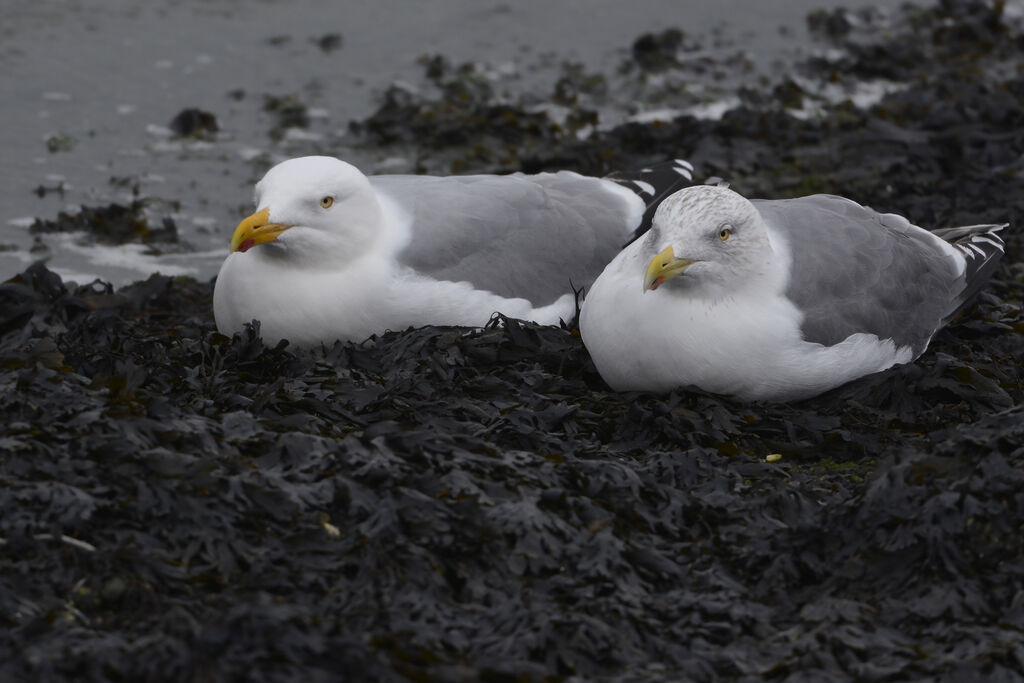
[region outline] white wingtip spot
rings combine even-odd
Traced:
[[[691,173],[694,169],[692,164],[686,160],[680,159],[673,159],[674,163],[678,165],[687,168]]]
[[[653,197],[655,193],[655,188],[650,184],[646,182],[638,180],[633,180],[634,184],[645,194],[647,194]]]
[[[972,243],[985,243],[991,245],[1000,251],[1004,251],[1004,243],[998,236],[992,235],[991,237],[984,235],[976,235],[971,238]]]

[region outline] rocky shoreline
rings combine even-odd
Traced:
[[[102,283],[73,284],[37,264],[0,286],[0,405],[7,428],[0,439],[0,676],[6,680],[681,680],[1017,680],[1024,663],[1024,266],[1024,127],[1024,31],[999,3],[949,2],[926,9],[907,8],[883,27],[872,13],[818,13],[811,24],[836,51],[803,64],[787,82],[766,92],[745,92],[724,116],[600,125],[601,85],[581,72],[557,87],[563,122],[472,87],[472,73],[440,62],[428,66],[437,97],[394,91],[370,119],[352,124],[363,144],[409,152],[426,172],[571,169],[598,174],[677,156],[690,159],[704,176],[722,176],[748,197],[833,192],[929,226],[1009,221],[1006,258],[973,309],[938,335],[920,360],[793,405],[747,404],[689,389],[664,396],[612,393],[600,380],[572,324],[560,329],[497,318],[486,329],[422,328],[311,351],[264,347],[255,328],[229,339],[214,330],[210,282],[158,276],[116,290]],[[652,102],[665,73],[691,67],[685,34],[667,32],[637,39],[632,68]],[[809,83],[874,80],[900,84],[869,108],[827,101]]]

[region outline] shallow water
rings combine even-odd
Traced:
[[[321,151],[342,155],[370,171],[409,171],[413,163],[387,150],[351,146],[347,137],[348,121],[370,115],[381,92],[395,80],[422,83],[421,55],[441,54],[454,63],[485,62],[504,88],[520,92],[546,91],[565,61],[581,62],[589,72],[613,74],[639,34],[675,26],[694,36],[714,36],[702,41],[711,51],[746,54],[748,66],[706,78],[747,87],[779,77],[799,55],[815,49],[806,31],[804,16],[815,7],[898,6],[898,1],[799,0],[708,3],[697,0],[647,0],[626,4],[609,0],[551,3],[532,0],[481,3],[470,0],[444,0],[423,11],[398,0],[364,3],[305,0],[290,3],[253,0],[186,1],[170,5],[138,7],[118,0],[91,3],[15,0],[0,17],[0,79],[6,102],[0,112],[0,143],[6,160],[0,170],[0,275],[8,277],[39,257],[64,276],[86,282],[97,276],[121,284],[156,270],[205,278],[215,275],[234,226],[250,205],[252,182],[276,159]],[[148,199],[151,217],[173,216],[184,243],[178,253],[147,255],[141,246],[108,247],[85,245],[73,235],[43,236],[34,249],[27,228],[34,218],[54,219],[59,211],[131,200],[134,192]],[[276,142],[267,134],[272,124],[263,108],[264,96],[298,94],[309,109],[311,125]],[[194,106],[215,114],[221,131],[210,140],[174,139],[166,126],[180,110]],[[336,50],[329,42],[333,34],[342,37]]]

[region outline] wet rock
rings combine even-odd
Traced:
[[[55,185],[47,186],[40,184],[32,192],[42,199],[51,193],[55,193],[62,197],[64,196],[65,188],[63,181],[58,181]]]
[[[70,134],[60,132],[49,136],[46,140],[45,144],[48,152],[52,153],[65,152],[72,150],[78,144],[78,140]]]
[[[650,33],[640,36],[634,43],[632,47],[632,55],[634,60],[644,71],[661,71],[678,66],[678,54],[683,48],[685,34],[677,28],[670,28],[658,33]]]
[[[338,50],[342,47],[343,41],[341,34],[337,33],[328,33],[313,41],[323,52],[328,53]]]
[[[172,120],[169,125],[170,130],[178,137],[206,137],[218,132],[219,128],[216,117],[211,113],[195,108],[187,108],[179,112]]]

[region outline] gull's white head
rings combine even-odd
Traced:
[[[289,258],[300,257],[308,261],[323,257],[336,265],[339,259],[352,259],[367,251],[379,236],[382,222],[381,208],[375,193],[366,176],[352,165],[331,157],[311,156],[286,160],[271,168],[255,186],[255,203],[257,211],[242,221],[235,230],[231,243],[231,252],[244,252],[254,248],[259,249],[262,255],[274,258]]]
[[[663,202],[653,218],[652,227],[642,239],[641,255],[650,260],[643,277],[644,292],[664,286],[675,291],[689,290],[706,294],[725,296],[756,282],[760,274],[768,272],[773,259],[773,252],[763,220],[753,205],[743,197],[725,187],[713,186],[694,186],[678,191]]]

